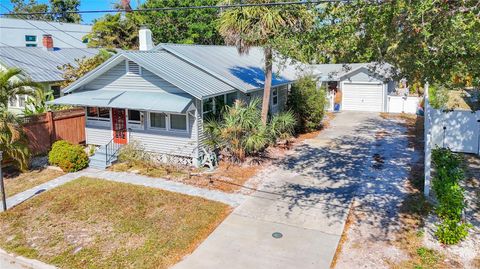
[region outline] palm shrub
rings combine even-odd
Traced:
[[[28,146],[28,141],[23,131],[19,118],[7,110],[8,109],[0,107],[0,149],[3,153],[5,160],[10,160],[14,162],[21,171],[28,169],[28,164],[30,153]]]
[[[296,129],[300,132],[308,132],[316,130],[321,127],[321,123],[325,114],[325,108],[327,104],[326,95],[326,90],[324,87],[320,88],[317,87],[317,81],[312,75],[307,75],[300,78],[297,82],[292,85],[287,103],[287,107],[295,114],[298,122]]]
[[[206,122],[204,128],[207,135],[207,143],[214,148],[220,148],[233,162],[243,162],[247,156],[256,155],[262,151],[269,145],[274,143],[279,139],[285,139],[292,135],[296,120],[291,112],[283,113],[273,116],[267,125],[263,125],[261,118],[261,110],[259,109],[260,99],[253,99],[248,105],[238,100],[232,107],[226,107],[224,112],[220,120],[210,120]]]
[[[42,87],[38,83],[28,80],[22,80],[20,79],[24,74],[21,69],[15,68],[12,68],[0,71],[0,107],[7,108],[9,100],[13,97],[18,94],[31,94],[30,88],[36,89]]]
[[[48,101],[52,101],[54,100],[53,91],[41,89],[36,89],[30,94],[32,95],[27,96],[26,103],[26,105],[24,109],[24,115],[28,116],[45,113],[45,112],[49,111],[51,105],[47,104]]]

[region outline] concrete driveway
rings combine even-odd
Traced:
[[[329,128],[321,133],[317,138],[306,141],[305,145],[299,146],[293,155],[263,173],[262,184],[256,192],[237,208],[225,220],[193,253],[177,264],[173,268],[288,268],[329,268],[341,236],[350,205],[364,178],[368,177],[373,165],[382,165],[373,158],[375,152],[388,150],[389,143],[376,143],[377,138],[395,126],[375,113],[343,112],[336,115]],[[276,231],[284,236],[278,239],[271,237]]]

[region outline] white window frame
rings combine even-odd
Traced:
[[[153,112],[148,112],[148,119],[147,126],[149,130],[155,130],[168,131],[168,113],[162,112],[157,112],[151,111]],[[165,114],[165,128],[157,127],[153,127],[151,124],[151,115],[152,113],[157,114]]]
[[[279,101],[278,88],[273,88],[272,91],[272,105],[273,107],[277,107],[279,102],[277,101]],[[276,100],[276,104],[274,101],[276,97],[277,102]]]
[[[125,60],[126,62],[126,72],[128,75],[132,75],[141,76],[142,74],[142,67],[136,63],[134,64],[137,64],[139,68],[139,74],[138,74],[131,72],[130,73],[130,68],[129,66],[130,60]]]
[[[140,115],[140,121],[132,120],[129,119],[129,112],[130,110],[134,110],[136,109],[127,109],[126,118],[127,116],[127,129],[132,129],[143,130],[144,128],[144,112],[140,110],[136,110],[137,111],[139,111]]]
[[[110,127],[111,129],[112,112],[110,107],[109,109],[109,119],[97,117],[92,117],[88,116],[88,107],[85,107],[85,111],[86,123],[87,126],[95,126]]]
[[[112,117],[112,113],[110,107],[109,110],[109,118],[96,117],[88,116],[88,107],[85,107],[85,113],[87,120],[96,121],[106,122],[110,122]],[[96,107],[99,108],[101,107]],[[94,105],[93,107],[95,107]]]
[[[187,133],[189,132],[189,128],[188,113],[184,114],[180,113],[169,113],[168,116],[168,130],[171,131],[178,132]],[[181,129],[173,129],[171,126],[171,121],[170,116],[173,115],[180,115],[185,116],[186,125],[186,129],[185,130]]]

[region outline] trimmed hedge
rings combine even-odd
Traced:
[[[460,156],[454,153],[449,149],[436,148],[432,152],[432,160],[436,169],[436,173],[432,181],[433,186],[438,202],[436,208],[436,212],[442,220],[441,224],[437,224],[437,230],[435,234],[442,243],[450,245],[455,244],[466,238],[468,234],[469,224],[463,221],[462,214],[465,207],[464,196],[464,189],[460,186],[459,182],[464,179],[464,172],[462,168],[462,160]]]
[[[75,172],[80,170],[88,166],[89,161],[88,156],[81,145],[75,145],[63,140],[61,140],[54,143],[50,152],[49,153],[49,163],[56,166],[60,167],[64,172]]]

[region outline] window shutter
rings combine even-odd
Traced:
[[[132,61],[128,61],[128,73],[133,74],[139,75],[141,74],[140,67],[138,64]]]

